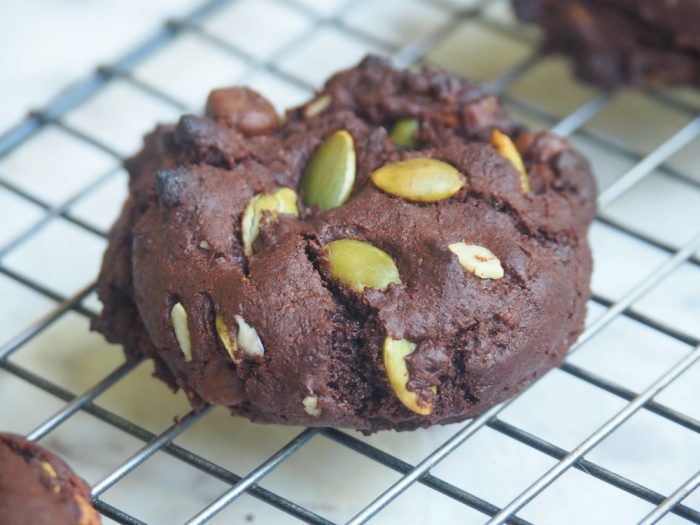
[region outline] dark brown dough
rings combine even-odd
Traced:
[[[125,164],[130,174],[130,196],[114,228],[99,279],[99,295],[105,307],[95,326],[111,341],[123,344],[129,358],[145,355],[156,361],[156,374],[174,388],[182,388],[197,409],[208,402],[228,405],[232,412],[260,422],[358,428],[367,432],[383,429],[408,429],[470,418],[516,392],[558,363],[582,329],[592,267],[586,233],[595,211],[595,190],[588,163],[558,137],[528,132],[504,115],[497,100],[475,84],[437,70],[397,71],[381,59],[370,57],[354,68],[331,77],[317,98],[330,96],[330,106],[310,118],[307,105],[289,111],[281,126],[251,137],[232,124],[186,115],[174,126],[160,126],[146,138],[144,149]],[[299,205],[300,217],[284,216],[262,229],[251,256],[245,256],[241,240],[241,215],[253,196],[287,187],[298,191],[303,170],[320,144],[336,130],[345,129],[354,137],[358,172],[352,195],[346,204],[326,212]],[[450,163],[464,175],[467,185],[451,198],[434,203],[414,203],[382,192],[370,181],[371,172],[389,162],[412,157],[430,157]],[[323,245],[340,238],[360,239],[381,248],[395,260],[403,284],[357,294],[330,276]],[[386,336],[409,339],[418,347],[407,359],[410,376],[408,388],[435,405],[432,414],[424,417],[406,408],[391,389],[382,359],[382,344]],[[234,363],[217,337],[214,319],[219,314],[234,329],[238,314],[257,331],[264,346],[264,357]],[[464,240],[490,248],[504,265],[504,279],[482,280],[464,270],[446,245]],[[494,127],[513,137],[527,166],[532,192],[522,192],[517,171],[489,142]],[[405,116],[420,120],[419,146],[408,150],[395,147],[386,130]],[[176,339],[169,311],[177,301],[187,310],[193,359],[186,361]],[[320,416],[306,413],[302,399],[316,395]]]
[[[68,465],[57,456],[38,445],[14,434],[0,433],[0,525],[97,525],[101,522],[99,516],[90,503],[90,488],[82,479],[75,475]]]
[[[513,0],[517,13],[522,20],[537,23],[544,28],[548,47],[572,55],[577,75],[583,79],[606,86],[622,84],[661,86],[671,84],[688,84],[700,86],[700,2],[695,0]]]

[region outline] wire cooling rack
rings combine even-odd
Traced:
[[[0,406],[14,405],[12,398],[2,399],[4,376],[24,381],[63,403],[26,434],[31,440],[45,440],[83,412],[142,443],[130,456],[104,446],[96,453],[113,457],[112,467],[91,487],[95,506],[110,521],[126,524],[146,523],[108,495],[160,454],[173,458],[175,468],[191,467],[204,485],[209,477],[221,483],[207,505],[177,520],[191,524],[214,522],[248,495],[281,511],[274,523],[294,518],[314,524],[398,522],[386,509],[411,506],[402,495],[420,485],[454,503],[447,515],[434,506],[428,513],[401,518],[402,523],[601,523],[599,506],[628,504],[635,512],[609,523],[700,523],[700,420],[700,301],[700,178],[692,162],[700,162],[700,97],[690,91],[613,92],[584,87],[564,75],[533,86],[528,79],[537,71],[549,76],[551,60],[538,49],[536,33],[512,23],[505,1],[431,2],[304,2],[300,0],[267,0],[293,14],[279,33],[289,40],[260,53],[222,35],[223,13],[244,0],[212,0],[185,17],[166,21],[158,34],[121,59],[102,67],[0,136],[0,188],[41,211],[0,247],[0,275],[16,290],[28,289],[50,305],[44,315],[17,326],[0,348]],[[270,85],[278,80],[300,96],[307,95],[327,72],[352,62],[345,40],[391,56],[399,67],[427,61],[469,74],[478,69],[517,117],[565,136],[593,157],[600,185],[599,214],[593,232],[597,271],[608,277],[608,294],[595,281],[588,325],[563,365],[520,395],[463,424],[399,435],[405,442],[431,443],[425,453],[408,461],[373,439],[334,429],[304,429],[273,451],[241,473],[174,440],[193,430],[215,409],[187,413],[157,433],[101,404],[101,397],[127,380],[142,363],[118,364],[91,386],[75,392],[21,360],[23,352],[72,312],[89,319],[95,315],[93,285],[66,294],[40,277],[54,271],[52,260],[31,263],[40,273],[25,271],[19,251],[39,238],[50,243],[53,224],[59,221],[104,239],[106,228],[80,212],[80,204],[124,175],[116,168],[73,189],[66,198],[51,199],[12,178],[9,160],[36,143],[44,130],[54,129],[120,163],[134,143],[106,136],[92,123],[122,110],[117,107],[97,107],[94,122],[80,112],[115,85],[138,91],[162,109],[157,118],[191,109],[203,99],[185,90],[198,79],[183,77],[181,84],[158,85],[158,66],[147,65],[171,46],[194,36],[207,53],[230,56],[240,70],[239,81]],[[266,478],[284,468],[313,444],[325,438],[329,457],[346,457],[340,464],[316,467],[352,472],[351,463],[378,465],[396,474],[376,488],[365,477],[356,477],[355,484],[371,486],[368,497],[345,516],[334,513],[334,504],[303,468],[291,473],[308,489],[305,503],[265,487]],[[480,484],[461,483],[454,471],[470,470],[484,443],[478,439],[486,430],[504,448],[515,442],[521,452],[504,458],[508,472],[481,467],[477,477],[501,487],[520,474],[520,480],[508,494],[490,498]],[[588,492],[591,479],[617,495],[609,501],[585,501],[578,517],[532,511],[540,500],[551,510],[567,503],[547,496],[559,482],[577,472],[575,491]],[[568,406],[571,418],[548,412],[548,403],[569,388],[573,380],[585,398],[609,400],[592,427],[580,407]],[[647,444],[631,462],[618,461],[626,449],[636,449],[648,436],[627,427],[644,414],[655,417],[653,426],[685,433],[683,440]],[[306,48],[310,41],[332,31],[339,39],[327,52],[320,71],[308,76],[297,71],[320,59]],[[408,39],[393,38],[390,13],[402,14],[401,30],[411,34],[411,16],[429,16],[432,26]],[[668,469],[663,492],[640,480],[652,480]],[[534,452],[546,460],[528,471],[526,456]],[[559,378],[560,390],[537,392],[552,377]],[[654,349],[661,341],[674,349],[656,353],[643,347],[645,338]],[[615,458],[596,452],[617,439]],[[89,369],[98,352],[83,357],[80,366]],[[231,419],[231,448],[240,422]],[[167,494],[159,494],[164,507],[175,503]],[[147,494],[154,481],[140,477]],[[271,427],[256,427],[257,436],[271,431]],[[194,62],[179,64],[182,71],[197,66]],[[629,132],[620,133],[619,121],[626,121]],[[419,501],[428,501],[425,492],[414,493]],[[44,357],[52,346],[44,341]],[[659,457],[670,459],[665,469]],[[81,430],[71,427],[75,439]]]

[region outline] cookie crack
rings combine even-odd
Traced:
[[[529,227],[512,204],[491,194],[471,190],[466,193],[463,202],[471,198],[482,202],[495,211],[506,215],[512,222],[518,232],[525,236],[534,240],[543,247],[551,248],[551,245],[560,246],[564,245],[569,247],[576,244],[576,240],[571,238],[565,232],[557,233],[540,227],[535,230]]]
[[[378,406],[383,396],[383,391],[377,386],[378,382],[371,377],[371,373],[376,373],[377,368],[370,355],[361,351],[372,346],[367,343],[372,339],[372,332],[378,323],[376,313],[366,304],[360,308],[356,300],[341,291],[339,287],[326,276],[321,265],[319,252],[320,242],[317,236],[312,234],[303,234],[304,251],[314,270],[318,275],[322,285],[328,292],[336,307],[336,315],[332,322],[337,328],[331,343],[334,353],[331,357],[331,362],[338,366],[346,365],[352,368],[356,379],[361,383],[353,385],[352,391],[361,393],[361,404],[352,407],[353,415],[362,421],[367,418],[362,415],[372,411],[371,406]],[[344,391],[344,385],[334,380],[327,383],[338,396],[341,403],[346,403],[349,393]],[[351,352],[349,362],[343,359],[342,348]],[[336,339],[336,333],[340,339]]]
[[[466,403],[472,405],[476,405],[480,400],[478,396],[473,392],[467,374],[467,367],[465,363],[465,355],[469,350],[469,345],[462,342],[466,339],[471,339],[475,337],[478,332],[480,324],[479,320],[474,320],[471,324],[457,331],[451,338],[450,344],[447,346],[452,350],[450,358],[452,367],[455,375],[454,378],[455,383],[459,384],[463,392],[463,398]]]

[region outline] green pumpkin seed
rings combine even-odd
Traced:
[[[433,410],[433,406],[432,402],[425,404],[420,403],[418,395],[415,392],[408,390],[407,385],[409,378],[409,372],[405,358],[415,350],[416,344],[404,339],[397,340],[387,336],[384,343],[382,355],[384,364],[390,384],[399,400],[408,408],[412,411],[421,415],[426,416],[431,414]],[[437,390],[436,386],[434,394]]]
[[[373,182],[378,188],[387,193],[398,196],[410,201],[423,202],[434,202],[446,199],[458,192],[465,184],[465,179],[458,170],[446,162],[429,158],[415,158],[387,164],[375,171],[371,177]]]
[[[395,123],[391,130],[390,135],[394,143],[399,147],[409,149],[414,148],[418,145],[417,136],[420,130],[420,123],[418,119],[414,118],[402,118]]]
[[[361,241],[349,239],[335,240],[326,245],[326,249],[331,275],[350,288],[361,293],[366,287],[383,290],[391,283],[401,284],[401,282],[397,267],[392,259],[387,253],[368,243]]]
[[[328,210],[339,206],[345,203],[351,194],[355,182],[356,166],[356,157],[353,138],[347,130],[339,130],[332,134],[318,149],[314,154],[305,169],[301,186],[301,198],[305,206],[311,206],[318,205],[322,210]]]
[[[241,224],[242,237],[244,248],[244,254],[248,256],[252,255],[253,251],[252,246],[259,234],[261,223],[265,217],[264,212],[266,211],[270,213],[263,225],[273,222],[279,213],[298,216],[298,211],[296,203],[297,199],[296,193],[292,190],[288,188],[281,188],[277,192],[270,194],[260,194],[253,197],[246,208],[243,214]]]

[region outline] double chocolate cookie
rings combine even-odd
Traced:
[[[544,29],[549,47],[567,53],[573,57],[577,75],[586,80],[609,86],[625,83],[636,85],[692,84],[700,87],[700,2],[695,0],[513,0],[520,19],[540,24]]]
[[[208,403],[226,404],[233,412],[260,422],[350,427],[369,432],[381,429],[408,429],[470,418],[511,395],[559,363],[582,329],[592,267],[586,233],[594,214],[595,189],[587,162],[562,140],[551,135],[526,131],[502,113],[498,100],[473,83],[436,70],[398,71],[381,59],[370,57],[353,69],[334,75],[311,102],[289,111],[281,124],[270,103],[248,88],[212,91],[204,117],[183,116],[177,125],[160,126],[146,138],[144,149],[125,164],[130,174],[130,196],[113,229],[99,279],[99,295],[105,308],[94,326],[112,341],[123,344],[129,359],[144,355],[154,359],[157,375],[174,388],[182,388],[196,409]]]
[[[90,489],[82,479],[75,475],[68,465],[54,454],[36,444],[14,434],[0,433],[0,525],[99,525],[101,519],[90,503]]]

